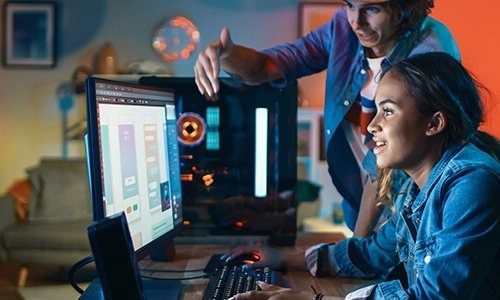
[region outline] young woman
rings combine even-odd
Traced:
[[[482,105],[476,82],[456,59],[444,53],[427,53],[414,56],[393,65],[380,81],[376,97],[377,114],[367,128],[373,135],[378,166],[381,170],[379,198],[383,204],[390,205],[395,213],[377,233],[365,239],[351,238],[334,245],[321,245],[307,250],[304,260],[293,265],[307,267],[313,275],[350,276],[368,278],[385,275],[400,262],[404,263],[410,288],[404,289],[398,280],[379,283],[351,293],[347,299],[500,299],[500,199],[497,194],[500,189],[500,145],[496,139],[477,129],[482,121]],[[304,293],[262,284],[263,292],[237,295],[233,299],[311,299],[310,292]],[[267,249],[248,249],[240,248],[228,254],[229,257],[251,250],[261,250],[261,264],[272,264],[280,267],[292,265],[292,256]],[[392,200],[390,194],[391,185],[389,170],[402,170],[410,177]],[[324,296],[323,300],[335,298]]]

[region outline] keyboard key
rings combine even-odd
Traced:
[[[253,270],[249,270],[241,266],[229,266],[225,265],[217,271],[217,273],[211,277],[205,289],[202,300],[226,300],[238,293],[254,290],[260,290],[257,281],[261,281],[275,285],[283,286],[282,273],[273,270],[268,267]]]

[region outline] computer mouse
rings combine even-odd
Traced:
[[[204,270],[205,273],[211,273],[221,268],[225,265],[232,266],[234,265],[239,266],[246,264],[252,264],[260,259],[260,256],[255,253],[253,254],[246,254],[236,257],[230,261],[226,262],[225,260],[220,258],[224,255],[222,254],[216,254],[212,256]]]
[[[238,266],[244,265],[247,264],[252,264],[260,260],[260,255],[257,253],[247,253],[249,254],[244,254],[234,258],[226,263],[226,265],[231,266],[235,265]]]

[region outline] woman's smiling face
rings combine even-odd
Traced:
[[[377,165],[381,168],[400,169],[410,173],[430,167],[431,170],[435,162],[435,152],[430,139],[429,129],[432,125],[431,118],[427,118],[422,115],[417,108],[416,100],[409,96],[406,84],[393,72],[389,71],[382,79],[379,84],[376,97],[377,113],[372,121],[368,126],[368,130],[373,134],[373,139],[377,146],[373,149],[377,157]]]

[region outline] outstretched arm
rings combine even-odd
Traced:
[[[217,78],[221,67],[228,72],[240,76],[245,82],[255,84],[276,80],[282,77],[281,73],[274,64],[269,60],[267,56],[254,49],[234,44],[227,28],[223,28],[219,38],[209,43],[207,47],[203,50],[200,53],[194,67],[195,75],[195,80],[199,89],[200,93],[212,97],[218,92],[219,88]]]

